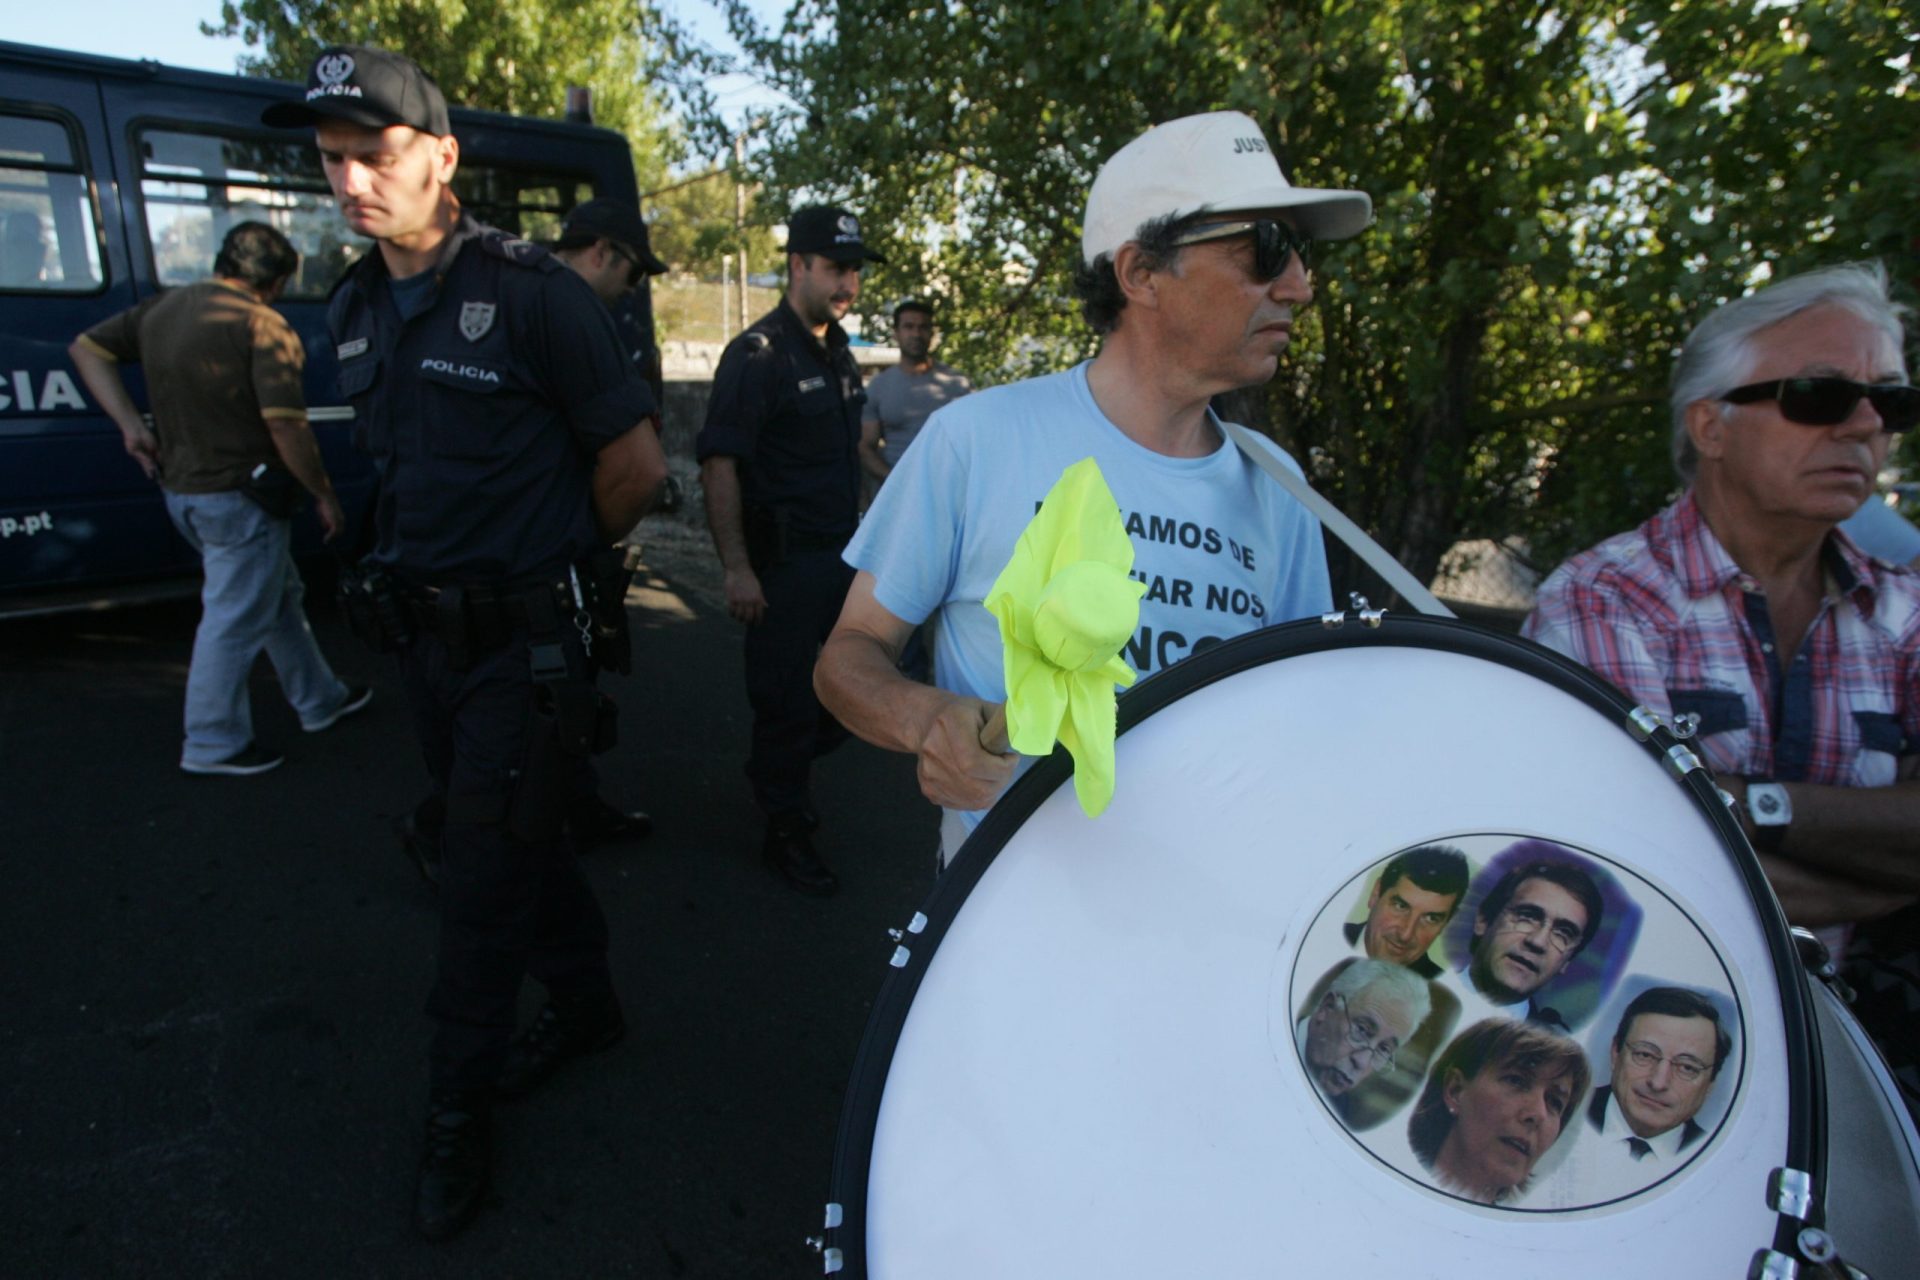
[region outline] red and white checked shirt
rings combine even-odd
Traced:
[[[1920,750],[1920,574],[1868,558],[1840,532],[1832,534],[1823,550],[1828,592],[1791,665],[1782,672],[1765,596],[1708,529],[1691,491],[1637,529],[1608,539],[1564,563],[1543,583],[1523,634],[1584,664],[1663,717],[1692,711],[1701,717],[1696,744],[1716,773],[1858,787],[1891,785],[1897,778],[1901,758]]]

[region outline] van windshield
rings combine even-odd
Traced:
[[[284,233],[301,253],[301,269],[283,296],[289,301],[324,299],[343,271],[366,250],[368,242],[351,234],[338,216],[311,140],[149,128],[141,133],[142,193],[156,277],[165,286],[206,278],[221,241],[232,226],[246,220],[264,221]],[[595,193],[589,175],[492,164],[463,154],[453,185],[464,206],[479,220],[531,239],[554,240],[565,212]]]

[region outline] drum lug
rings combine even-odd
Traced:
[[[1643,705],[1637,705],[1627,714],[1627,728],[1638,741],[1645,742],[1664,726],[1660,716],[1651,709]]]
[[[1355,618],[1367,627],[1376,629],[1381,626],[1387,611],[1383,609],[1372,609],[1366,596],[1354,591],[1349,596],[1349,610],[1345,612],[1330,612],[1321,615],[1320,620],[1323,627],[1332,630],[1343,626],[1349,617]]]
[[[1798,1221],[1804,1221],[1812,1207],[1814,1190],[1811,1176],[1804,1171],[1788,1168],[1775,1168],[1769,1176],[1767,1202],[1775,1212]]]
[[[922,912],[916,912],[905,929],[890,928],[886,931],[890,938],[897,943],[904,941],[909,934],[917,935],[924,931],[928,923],[928,919]]]
[[[805,1243],[814,1252],[822,1257],[823,1274],[835,1274],[843,1270],[844,1262],[842,1250],[828,1245],[825,1236],[807,1236]],[[842,1204],[830,1202],[825,1206],[824,1225],[827,1231],[835,1230],[843,1224],[844,1214]]]
[[[1795,1242],[1806,1265],[1803,1269],[1801,1261],[1772,1249],[1757,1251],[1748,1271],[1748,1280],[1871,1280],[1868,1274],[1842,1260],[1831,1238],[1825,1231],[1809,1227],[1799,1232]]]
[[[1684,780],[1690,773],[1704,769],[1704,765],[1698,755],[1689,748],[1682,745],[1674,745],[1667,750],[1663,758],[1668,767],[1675,776]]]

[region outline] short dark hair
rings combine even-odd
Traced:
[[[1680,987],[1652,987],[1635,997],[1625,1009],[1612,1039],[1613,1049],[1617,1052],[1624,1047],[1629,1029],[1634,1019],[1642,1014],[1662,1015],[1678,1018],[1699,1017],[1707,1020],[1714,1026],[1715,1044],[1711,1074],[1716,1077],[1730,1054],[1733,1038],[1721,1022],[1718,1009],[1709,999],[1697,992]]]
[[[1603,899],[1593,878],[1585,869],[1563,858],[1544,859],[1535,857],[1509,871],[1495,884],[1478,906],[1477,917],[1491,924],[1503,910],[1521,884],[1530,879],[1544,879],[1568,891],[1582,904],[1587,914],[1586,926],[1578,946],[1570,955],[1576,955],[1588,945],[1599,929],[1604,913]],[[1512,847],[1517,850],[1537,845],[1533,852],[1558,848],[1544,841],[1524,841]]]
[[[1435,844],[1418,847],[1398,854],[1386,864],[1376,880],[1376,889],[1384,890],[1404,876],[1418,887],[1432,893],[1452,896],[1456,899],[1448,913],[1449,917],[1457,910],[1470,878],[1468,861],[1463,852],[1451,845]]]
[[[933,306],[929,303],[918,299],[909,298],[898,303],[892,313],[892,322],[897,325],[903,313],[916,312],[925,315],[929,322],[933,322],[934,316]]]
[[[286,237],[266,223],[247,221],[235,225],[226,235],[213,264],[214,273],[221,277],[239,280],[254,288],[265,289],[291,276],[298,269],[299,253]]]
[[[1584,1102],[1591,1082],[1591,1069],[1578,1043],[1543,1024],[1490,1017],[1477,1023],[1459,1034],[1433,1062],[1424,1090],[1409,1120],[1408,1143],[1424,1167],[1431,1169],[1456,1119],[1446,1106],[1444,1095],[1448,1075],[1456,1072],[1467,1080],[1475,1079],[1485,1068],[1511,1063],[1529,1070],[1570,1075],[1569,1098],[1561,1114],[1562,1127]]]
[[[1101,254],[1090,264],[1080,261],[1076,265],[1072,282],[1073,291],[1080,304],[1083,317],[1095,333],[1104,335],[1115,330],[1127,300],[1117,279],[1112,254]],[[1172,266],[1181,250],[1174,242],[1183,232],[1214,216],[1204,211],[1179,216],[1163,215],[1143,222],[1132,239],[1138,246],[1147,266],[1154,270],[1165,270]]]

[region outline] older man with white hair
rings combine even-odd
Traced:
[[[1345,1120],[1348,1094],[1375,1072],[1391,1066],[1398,1049],[1426,1018],[1432,1006],[1429,984],[1404,966],[1365,958],[1339,968],[1313,1008],[1295,1022],[1295,1042],[1316,1089]]]
[[[1237,112],[1216,112],[1163,123],[1120,149],[1097,174],[1085,208],[1078,290],[1086,320],[1104,338],[1098,356],[1068,371],[975,393],[936,411],[883,489],[844,557],[859,572],[814,674],[822,701],[849,729],[878,745],[918,755],[923,793],[948,810],[942,829],[943,856],[949,858],[1015,773],[1015,760],[982,747],[980,731],[1006,693],[998,623],[981,605],[1037,506],[1067,467],[1092,456],[1118,502],[1136,551],[1135,573],[1146,585],[1140,628],[1121,654],[1138,672],[1151,673],[1235,634],[1329,609],[1329,580],[1318,522],[1232,442],[1208,404],[1213,395],[1270,381],[1313,294],[1307,260],[1312,242],[1357,235],[1370,221],[1370,200],[1361,192],[1294,187],[1284,177],[1255,121]],[[907,637],[934,618],[934,686],[907,681],[894,666]],[[1297,471],[1285,453],[1258,439],[1247,446],[1271,453]]]
[[[1837,527],[1870,496],[1894,434],[1920,421],[1920,391],[1907,384],[1901,317],[1879,266],[1859,263],[1794,276],[1722,306],[1699,323],[1685,343],[1672,381],[1673,450],[1688,490],[1652,520],[1574,557],[1546,580],[1524,634],[1583,662],[1656,713],[1697,715],[1698,745],[1730,795],[1792,921],[1825,930],[1830,945],[1845,945],[1854,922],[1882,920],[1871,928],[1912,952],[1912,928],[1884,919],[1899,911],[1911,923],[1920,880],[1920,576],[1864,555]],[[1911,1015],[1877,1030],[1912,1038]],[[1912,1101],[1920,1087],[1910,1060],[1901,1080]]]

